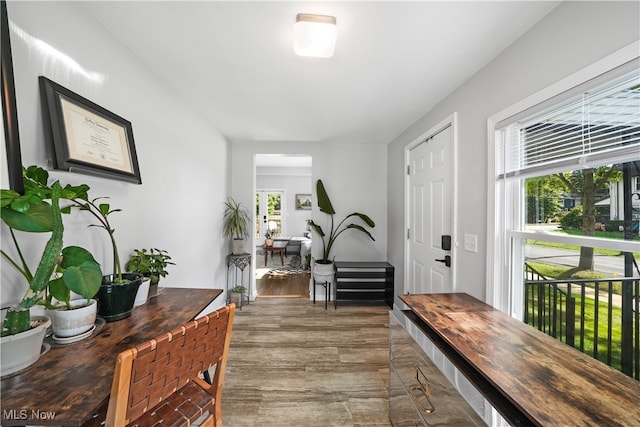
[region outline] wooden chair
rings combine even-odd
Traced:
[[[236,305],[230,304],[149,341],[124,351],[118,355],[106,417],[106,427],[137,426],[189,426],[203,415],[209,413],[201,426],[222,426],[221,402],[222,388]],[[200,378],[200,374],[215,364],[215,370],[211,384]]]

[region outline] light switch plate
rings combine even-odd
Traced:
[[[477,235],[469,234],[464,234],[464,250],[467,251],[471,252],[476,253],[478,252],[477,245]]]

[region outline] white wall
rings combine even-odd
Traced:
[[[121,255],[125,261],[133,248],[156,247],[169,251],[177,265],[170,267],[170,274],[164,281],[164,286],[181,287],[224,288],[226,244],[221,238],[221,222],[223,205],[228,188],[228,144],[221,134],[172,92],[123,45],[74,2],[8,2],[20,134],[23,164],[50,167],[51,150],[45,145],[37,77],[43,75],[132,122],[143,185],[137,185],[65,172],[51,171],[52,177],[66,183],[91,185],[92,197],[109,196],[111,205],[124,211],[112,216]],[[78,244],[93,252],[105,271],[110,271],[112,263],[107,235],[96,228],[87,228],[88,220],[77,213],[65,219],[65,245]],[[23,285],[9,265],[2,261],[2,305],[20,299]],[[101,76],[103,80],[95,81],[74,70],[59,59],[41,48],[45,44],[71,59],[85,69]],[[26,235],[31,260],[39,258],[44,240]],[[11,244],[3,224],[2,249]]]
[[[307,227],[306,221],[311,218],[311,212],[307,210],[295,210],[295,198],[296,194],[312,194],[312,181],[310,169],[305,171],[298,168],[258,168],[256,179],[256,189],[261,190],[284,190],[286,210],[284,219],[285,229],[283,236],[288,237],[302,236]]]
[[[453,262],[457,273],[456,289],[484,300],[485,296],[487,204],[487,117],[525,98],[596,61],[640,39],[640,30],[638,26],[639,2],[563,2],[483,69],[455,91],[397,138],[388,147],[388,187],[389,261],[396,266],[396,293],[402,293],[404,276],[403,266],[404,246],[404,148],[417,137],[454,112],[458,112],[458,184],[458,236],[454,236],[459,242],[463,233],[478,234],[479,253],[464,252],[460,247]]]
[[[376,226],[372,233],[376,241],[372,242],[362,233],[350,230],[339,237],[331,256],[339,260],[352,261],[387,260],[387,196],[385,191],[387,179],[386,166],[386,145],[354,144],[334,144],[295,142],[235,142],[232,146],[232,161],[231,195],[238,201],[253,207],[255,195],[255,180],[253,174],[254,154],[304,154],[312,156],[312,165],[313,200],[316,201],[315,184],[318,179],[322,180],[336,212],[336,221],[342,220],[347,214],[357,211],[368,215],[375,221]],[[326,230],[328,216],[319,212],[314,205],[310,216]],[[312,254],[316,258],[321,255],[321,243],[314,233]]]

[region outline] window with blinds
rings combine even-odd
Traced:
[[[640,156],[640,70],[636,70],[606,87],[585,92],[562,106],[546,112],[539,112],[529,118],[515,122],[504,128],[497,134],[499,175],[503,177],[516,176],[532,176],[541,171],[570,169],[580,165],[587,167],[637,160]]]

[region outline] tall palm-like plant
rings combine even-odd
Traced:
[[[223,223],[223,235],[231,240],[232,244],[232,254],[238,255],[244,253],[244,238],[248,238],[250,236],[249,229],[251,222],[250,214],[247,208],[240,203],[229,197],[225,203]]]
[[[365,214],[357,212],[351,213],[336,225],[334,223],[335,210],[334,209],[321,180],[318,180],[316,186],[317,204],[321,212],[329,214],[331,222],[330,232],[326,235],[321,226],[317,224],[312,220],[307,221],[308,225],[321,237],[323,245],[323,252],[322,259],[316,262],[327,264],[330,262],[330,254],[336,240],[341,234],[347,230],[352,229],[360,231],[367,235],[372,241],[376,240],[366,228],[359,224],[352,223],[344,224],[349,218],[356,217],[363,221],[365,225],[371,228],[375,228],[375,223],[370,217]]]
[[[241,239],[249,237],[249,225],[251,221],[248,209],[243,206],[240,202],[237,202],[230,196],[224,204],[225,206],[223,222],[223,232],[224,236],[230,239]]]

